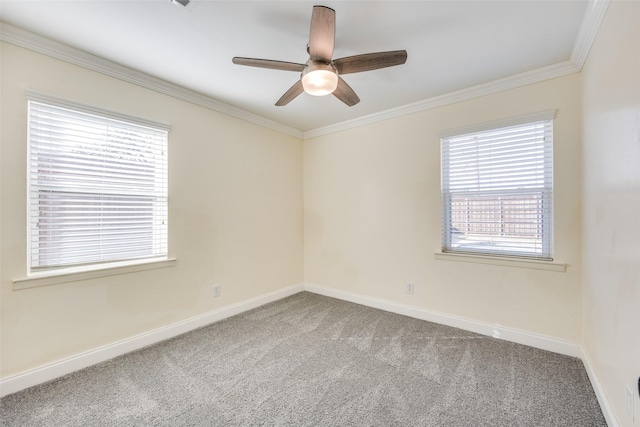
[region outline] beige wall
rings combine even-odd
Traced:
[[[405,304],[575,342],[579,341],[581,333],[580,246],[580,135],[581,100],[579,75],[572,75],[548,81],[308,140],[304,144],[304,189],[305,283]],[[565,273],[518,268],[434,260],[434,253],[439,251],[441,243],[439,132],[446,129],[543,111],[557,109],[554,131],[555,193],[555,260],[569,264]],[[414,296],[404,293],[407,281],[415,284]]]
[[[612,2],[583,73],[552,80],[304,141],[285,135],[7,44],[2,44],[0,174],[0,216],[1,378],[6,376],[297,283],[304,282],[581,343],[622,426],[631,425],[626,413],[624,387],[637,383],[640,336],[640,150],[640,2]],[[176,267],[15,291],[11,280],[25,275],[26,195],[25,180],[26,150],[25,88],[170,124],[170,253],[179,259]],[[564,273],[489,265],[434,260],[440,245],[439,131],[446,129],[536,112],[555,108],[555,258],[569,265]],[[223,296],[212,299],[211,284],[221,283]],[[415,295],[405,294],[405,283],[415,283]],[[636,394],[636,418],[640,420],[640,403]]]
[[[621,426],[631,426],[632,422],[626,411],[625,386],[629,385],[635,394],[636,425],[640,424],[640,402],[637,385],[640,374],[640,67],[640,2],[623,2],[614,1],[610,5],[583,71],[584,104],[583,187],[583,223],[584,349],[592,363]]]
[[[2,377],[244,300],[302,282],[302,145],[300,140],[60,61],[8,44],[2,44],[1,119],[1,242],[0,276],[1,304],[1,373]],[[26,275],[26,109],[25,88],[104,108],[170,124],[169,144],[170,254],[178,259],[176,267],[14,291],[12,280]],[[214,299],[211,292],[213,283],[222,285],[222,296]]]

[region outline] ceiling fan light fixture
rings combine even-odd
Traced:
[[[333,66],[329,64],[310,63],[303,73],[301,79],[303,88],[306,93],[315,96],[322,96],[331,94],[336,90],[338,83],[338,77],[337,72]]]
[[[335,10],[325,6],[315,5],[313,9],[307,48],[309,59],[305,64],[263,59],[235,57],[231,60],[234,64],[271,69],[302,72],[300,78],[281,97],[274,105],[279,107],[287,104],[304,92],[314,96],[322,96],[332,94],[350,108],[361,101],[355,92],[339,75],[369,71],[404,64],[407,58],[407,50],[399,50],[356,55],[333,60],[333,52],[335,40]]]

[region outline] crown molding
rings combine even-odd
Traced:
[[[489,82],[431,98],[414,103],[365,116],[359,118],[304,132],[304,139],[307,139],[349,129],[427,110],[519,87],[579,72],[581,71],[609,5],[610,0],[590,0],[588,4],[569,60],[559,63]]]
[[[518,74],[431,98],[403,106],[325,127],[305,132],[303,138],[307,139],[353,128],[370,124],[443,106],[527,85],[571,74],[579,71],[575,65],[569,61],[560,63]]]
[[[591,0],[588,5],[580,27],[578,33],[570,59],[576,66],[579,72],[582,69],[587,57],[610,3],[610,0]]]
[[[127,67],[24,30],[0,21],[0,40],[25,48],[107,75],[228,115],[292,136],[303,139],[312,138],[419,112],[555,78],[560,77],[581,71],[611,0],[591,0],[588,4],[569,60],[533,70],[402,106],[305,132],[282,124],[221,102],[213,98]]]
[[[224,103],[213,98],[150,75],[55,41],[0,21],[0,40],[21,47],[94,71],[173,97],[197,105],[298,138],[302,138],[303,134],[301,131]]]

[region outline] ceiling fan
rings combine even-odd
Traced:
[[[301,78],[276,102],[276,106],[285,106],[304,91],[312,95],[319,96],[332,94],[347,105],[352,106],[358,103],[360,99],[354,91],[339,75],[368,71],[403,64],[407,58],[406,50],[380,52],[351,56],[332,60],[335,36],[335,10],[325,6],[314,6],[311,19],[309,42],[307,48],[310,58],[305,64],[263,59],[236,57],[232,60],[234,64],[280,70],[301,72]]]

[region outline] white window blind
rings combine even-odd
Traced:
[[[443,251],[551,259],[552,255],[552,127],[552,117],[538,120],[468,133],[443,136],[441,140],[442,179]]]
[[[152,126],[92,109],[78,108],[30,99],[28,104],[29,172],[29,259],[30,271],[120,261],[167,257],[167,141],[168,129],[162,125]]]

